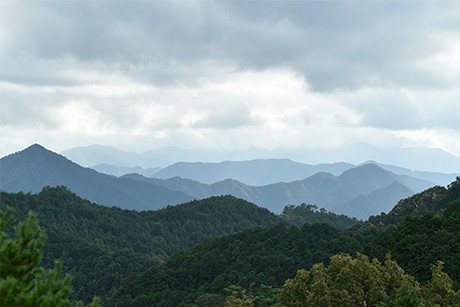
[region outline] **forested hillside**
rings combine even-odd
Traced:
[[[95,295],[104,295],[111,289],[119,285],[122,279],[131,273],[140,272],[178,252],[187,249],[197,242],[207,237],[233,233],[256,226],[269,226],[280,222],[279,218],[265,209],[233,197],[215,197],[182,205],[172,206],[156,211],[139,212],[106,207],[94,204],[80,198],[62,186],[57,188],[46,188],[37,195],[20,193],[0,193],[0,208],[11,207],[17,219],[24,220],[30,210],[37,212],[39,224],[45,231],[47,238],[44,250],[44,265],[51,267],[56,259],[62,259],[64,263],[64,270],[75,276],[73,283],[76,297],[88,301]]]
[[[108,299],[104,302],[106,306],[186,306],[196,302],[203,295],[210,294],[225,297],[225,288],[235,285],[248,289],[255,295],[260,291],[267,291],[267,286],[271,289],[280,288],[286,279],[294,275],[299,268],[308,267],[317,262],[326,262],[331,255],[340,252],[354,253],[363,248],[364,242],[349,233],[343,232],[324,224],[306,225],[300,228],[295,226],[289,227],[281,224],[267,229],[260,228],[248,230],[238,234],[216,239],[210,239],[195,246],[192,250],[175,255],[164,264],[156,266],[134,278],[130,279]]]
[[[106,207],[94,204],[80,198],[64,187],[45,188],[39,194],[11,193],[0,192],[0,208],[11,207],[17,219],[24,219],[30,210],[37,213],[39,223],[45,231],[47,239],[43,252],[43,266],[52,267],[56,258],[64,261],[64,271],[74,275],[75,298],[89,302],[94,295],[99,295],[106,306],[130,306],[148,305],[167,306],[194,304],[204,306],[210,302],[222,302],[232,293],[244,293],[258,306],[269,306],[280,299],[279,292],[286,279],[293,277],[298,269],[308,269],[315,263],[328,263],[331,256],[338,253],[354,254],[360,251],[382,260],[389,251],[406,272],[423,282],[429,279],[430,266],[440,260],[444,262],[444,270],[451,276],[457,289],[460,283],[458,267],[460,234],[460,177],[446,188],[434,188],[402,201],[394,208],[408,208],[387,215],[398,217],[391,223],[375,222],[376,217],[365,223],[331,213],[312,205],[286,206],[282,215],[277,216],[262,208],[232,196],[221,196],[164,208],[160,210],[139,212]],[[330,223],[335,227],[320,223]]]
[[[128,280],[103,303],[109,306],[134,306],[148,304],[153,306],[188,305],[210,297],[224,299],[228,293],[225,289],[239,288],[252,297],[257,306],[270,306],[261,301],[274,300],[287,277],[293,277],[298,268],[309,268],[315,263],[327,263],[332,255],[341,252],[353,254],[359,251],[368,252],[371,256],[383,259],[386,253],[390,253],[404,269],[421,281],[426,282],[430,276],[430,267],[438,261],[443,261],[445,270],[452,278],[457,289],[460,281],[458,268],[460,233],[460,196],[446,208],[415,218],[410,217],[397,226],[388,228],[367,223],[346,231],[341,231],[322,224],[306,225],[300,228],[280,225],[267,229],[255,229],[218,239],[210,239],[196,246],[192,250],[178,254],[163,264],[154,267],[150,270]],[[448,200],[454,200],[460,179],[451,184],[445,192]],[[434,208],[436,204],[425,204]]]
[[[430,279],[430,266],[438,261],[444,262],[444,269],[454,281],[454,285],[458,288],[460,283],[460,200],[457,200],[444,209],[434,213],[429,213],[422,216],[410,217],[396,226],[390,228],[379,236],[364,249],[364,253],[370,256],[383,259],[386,253],[390,252],[394,259],[409,273],[415,276],[421,281],[425,282]]]

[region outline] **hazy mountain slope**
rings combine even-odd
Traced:
[[[295,181],[286,183],[284,182],[262,186],[249,186],[235,180],[228,179],[211,184],[204,184],[194,181],[177,177],[168,179],[147,178],[136,174],[131,174],[124,176],[132,179],[150,182],[167,187],[169,189],[182,191],[197,198],[208,197],[214,195],[233,195],[260,205],[267,208],[276,213],[280,213],[284,206],[290,204],[310,203],[324,207],[328,210],[333,211],[332,209],[346,201],[355,198],[357,194],[350,192],[337,177],[326,173],[318,173],[303,180]]]
[[[234,180],[229,179],[210,184],[203,184],[192,180],[175,177],[168,179],[146,178],[140,175],[132,174],[124,176],[133,179],[161,185],[169,189],[181,191],[196,198],[208,197],[214,195],[223,195],[230,194],[247,200],[265,207],[279,214],[285,205],[305,203],[314,204],[333,212],[338,212],[357,217],[367,219],[368,214],[376,214],[391,209],[399,199],[412,195],[413,191],[404,185],[400,177],[386,171],[375,165],[364,165],[347,171],[342,175],[337,177],[331,174],[321,172],[301,180],[271,184],[263,186],[250,186]],[[414,180],[418,183],[423,181]]]
[[[125,175],[125,174],[134,173],[140,174],[147,177],[151,177],[161,169],[161,168],[158,167],[154,168],[143,168],[138,166],[132,167],[124,167],[111,164],[107,164],[103,163],[105,164],[100,164],[93,166],[91,166],[91,168],[101,173],[112,175],[119,177]]]
[[[391,211],[369,218],[369,222],[376,225],[382,225],[386,226],[401,222],[409,216],[417,216],[438,211],[446,207],[451,202],[460,199],[460,177],[457,177],[456,180],[449,184],[447,188],[438,186],[433,187],[407,198],[401,200],[395,205]]]
[[[334,212],[341,213],[346,213],[348,215],[353,216],[365,220],[370,216],[379,214],[382,212],[387,212],[391,210],[398,201],[414,193],[409,188],[396,181],[385,187],[366,194],[357,196],[357,197],[334,209]]]
[[[155,178],[165,178],[178,177],[190,179],[200,182],[209,184],[228,179],[232,179],[250,185],[255,185],[257,186],[280,182],[288,182],[305,178],[314,174],[320,171],[325,171],[337,175],[354,165],[343,163],[311,165],[300,163],[285,159],[260,159],[248,161],[227,161],[216,163],[188,162],[179,162],[164,168],[155,174]]]
[[[375,161],[367,161],[362,164],[373,164],[377,165],[386,170],[398,175],[402,175],[401,178],[404,175],[409,176],[406,178],[416,178],[431,182],[435,184],[440,185],[446,186],[454,180],[455,180],[456,176],[459,176],[460,174],[450,173],[433,172],[417,170],[412,170],[407,168],[386,164],[379,163]]]
[[[142,182],[126,178],[119,178],[99,173],[89,168],[84,168],[61,156],[46,149],[39,145],[33,145],[20,152],[4,157],[0,161],[0,188],[6,191],[13,192],[21,191],[30,192],[39,192],[45,185],[54,186],[63,185],[69,188],[80,196],[98,203],[111,206],[116,205],[122,208],[136,209],[140,210],[160,208],[168,204],[175,204],[191,200],[191,196],[179,191],[172,191],[162,186],[146,182]]]

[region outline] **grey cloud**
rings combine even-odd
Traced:
[[[356,94],[349,100],[345,99],[346,105],[353,108],[356,112],[362,116],[361,125],[371,127],[395,130],[408,129],[418,129],[423,128],[422,116],[417,106],[404,93],[392,90],[394,91],[380,92],[372,91],[362,94]]]
[[[120,66],[151,67],[144,75],[149,75],[153,82],[187,82],[193,79],[185,70],[206,76],[207,70],[202,70],[202,63],[209,61],[233,68],[246,69],[265,69],[275,67],[286,67],[301,73],[314,90],[327,91],[356,88],[360,86],[391,86],[395,84],[412,87],[428,87],[451,86],[456,83],[420,65],[422,61],[444,47],[434,42],[433,34],[456,31],[460,28],[460,6],[458,2],[407,1],[403,2],[306,1],[280,2],[199,2],[133,1],[86,1],[54,2],[8,2],[2,16],[2,23],[8,34],[4,41],[3,62],[22,54],[53,60],[68,57],[81,61],[116,63]],[[127,69],[136,78],[142,69]],[[36,70],[29,74],[40,74]]]
[[[251,116],[249,108],[244,107],[240,106],[236,107],[232,106],[222,106],[221,110],[215,110],[207,114],[204,119],[196,121],[193,125],[194,128],[209,128],[226,129],[230,129],[248,126],[255,126],[261,124],[260,120]]]

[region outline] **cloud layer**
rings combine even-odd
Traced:
[[[1,1],[0,6],[0,127],[3,155],[34,142],[40,142],[57,150],[79,145],[103,143],[127,149],[144,150],[168,145],[233,150],[252,148],[308,148],[331,149],[355,142],[363,142],[382,147],[437,147],[460,156],[460,3],[456,1],[391,1],[294,1],[290,2],[262,1],[64,1]]]

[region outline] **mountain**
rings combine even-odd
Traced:
[[[399,176],[384,170],[375,164],[367,164],[349,169],[338,176],[323,172],[319,172],[304,179],[288,182],[281,182],[260,186],[251,186],[232,179],[228,179],[205,185],[196,181],[174,177],[169,179],[148,178],[134,174],[117,177],[99,173],[89,168],[84,168],[60,155],[47,150],[39,145],[34,145],[18,153],[10,155],[1,159],[0,188],[9,192],[23,191],[37,192],[47,185],[53,186],[64,185],[82,197],[104,205],[116,205],[121,207],[140,210],[161,208],[169,204],[176,204],[196,199],[200,199],[218,195],[232,195],[265,207],[279,214],[285,205],[307,203],[317,205],[331,211],[365,219],[370,215],[375,215],[390,208],[396,201],[395,197],[407,197],[418,191],[422,185],[425,188],[431,186],[429,182],[405,176]],[[292,165],[292,160],[279,161]],[[259,160],[262,165],[271,161]],[[395,181],[401,185],[394,185]]]
[[[167,179],[147,178],[134,173],[122,177],[160,185],[172,190],[181,191],[198,199],[215,195],[222,195],[229,194],[263,206],[279,214],[285,205],[305,203],[314,204],[323,207],[327,210],[365,219],[371,215],[375,215],[388,210],[400,199],[410,196],[416,191],[420,191],[420,187],[426,188],[432,186],[432,183],[405,176],[398,176],[375,165],[367,164],[346,171],[339,176],[323,172],[317,173],[302,180],[275,183],[262,186],[250,186],[235,180],[229,179],[210,184],[204,184],[188,179],[184,179],[177,177]]]
[[[162,186],[125,178],[119,178],[99,173],[92,169],[84,168],[60,155],[50,151],[39,145],[35,144],[20,152],[4,157],[0,159],[0,188],[5,191],[14,192],[22,191],[27,192],[39,192],[44,186],[66,186],[80,196],[87,199],[101,204],[110,206],[114,205],[124,208],[141,210],[161,208],[168,204],[175,204],[193,200],[191,196],[179,191],[172,191]]]
[[[376,216],[372,216],[369,218],[369,222],[375,225],[386,226],[398,223],[410,216],[419,216],[424,214],[436,212],[447,207],[450,202],[460,199],[460,177],[457,177],[456,180],[451,183],[447,187],[436,186],[428,189],[404,199],[402,199],[387,213],[382,213]]]
[[[290,152],[276,151],[254,151],[229,153],[207,152],[196,150],[187,150],[175,147],[167,147],[155,149],[140,153],[122,151],[114,147],[99,145],[92,145],[84,147],[77,147],[63,151],[63,155],[82,166],[91,167],[102,173],[119,176],[135,172],[148,177],[167,178],[178,177],[190,179],[204,183],[212,183],[227,179],[233,179],[249,185],[265,185],[273,183],[301,180],[318,172],[326,172],[337,176],[357,165],[341,162],[312,165],[281,158],[260,158],[265,157],[291,156]],[[387,164],[369,161],[362,164],[375,164],[386,170],[398,175],[405,175],[431,182],[435,184],[446,186],[460,174],[460,169],[455,165],[460,165],[460,159],[440,150],[430,149],[395,149],[391,151],[387,151],[364,144],[359,144],[352,148],[348,148],[354,153],[355,158],[351,159],[347,150],[339,152],[343,155],[342,159],[353,160],[371,158],[378,161],[383,161]],[[318,154],[306,152],[293,155],[300,161],[304,160],[307,155],[312,162],[319,159],[313,157]],[[320,160],[325,161],[338,160],[339,156],[332,158],[330,152],[322,152]],[[411,170],[416,169],[424,170],[437,168],[448,171],[446,173]],[[422,160],[423,164],[414,164],[412,160]],[[401,163],[390,159],[399,156]],[[220,161],[231,156],[232,161]],[[252,156],[257,156],[258,159],[247,160]],[[406,165],[413,169],[401,167],[396,165]],[[425,186],[420,186],[418,190],[423,190]],[[194,161],[208,161],[207,163]]]
[[[389,185],[383,188],[378,189],[367,194],[360,195],[334,209],[334,212],[339,213],[344,213],[365,220],[370,216],[378,214],[382,212],[389,212],[398,201],[412,194],[414,192],[396,180]]]
[[[344,171],[355,166],[345,163],[310,165],[292,161],[287,159],[259,159],[247,161],[226,161],[217,163],[187,162],[178,162],[164,168],[157,172],[153,177],[164,179],[175,177],[185,178],[204,183],[210,184],[227,179],[232,179],[249,185],[253,185],[257,186],[280,182],[286,182],[303,179],[320,171],[327,172],[335,175],[339,175]]]
[[[421,179],[432,182],[439,185],[446,186],[453,181],[456,177],[460,175],[460,174],[452,173],[431,172],[427,171],[419,171],[392,165],[379,163],[371,160],[366,162],[362,164],[373,164],[377,165],[382,168],[396,174],[400,175],[404,175],[415,178]]]

